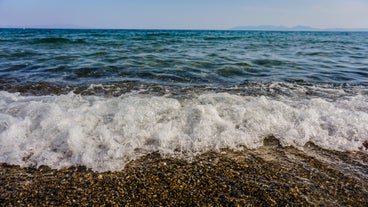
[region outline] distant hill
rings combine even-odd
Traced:
[[[0,28],[29,28],[46,29],[86,29],[86,27],[78,26],[80,25],[66,24],[55,24],[51,25],[37,25],[21,26],[0,26]]]
[[[328,28],[326,29],[316,28],[308,26],[302,26],[302,25],[291,27],[282,26],[266,25],[259,25],[257,26],[237,26],[230,29],[233,30],[237,30],[256,31],[368,31],[368,28]]]

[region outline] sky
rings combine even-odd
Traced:
[[[237,26],[248,26],[263,25],[290,26],[302,25],[320,28],[368,28],[368,0],[0,0],[0,27],[32,27],[76,25],[88,28],[146,29],[227,29]]]

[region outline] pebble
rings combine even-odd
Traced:
[[[281,148],[276,145],[269,145],[260,150],[245,150],[241,152],[226,150],[219,152],[207,152],[189,160],[163,157],[156,153],[150,154],[127,164],[123,170],[116,172],[108,172],[98,173],[84,167],[73,167],[60,170],[56,170],[45,167],[39,169],[27,168],[5,164],[0,164],[0,202],[5,206],[46,206],[50,205],[59,206],[156,206],[303,206],[368,206],[368,155],[360,152],[352,153],[342,153],[318,149],[314,146],[309,146],[308,151],[314,150],[324,156],[323,161],[300,150],[289,148]],[[338,163],[344,162],[344,166],[351,165],[360,165],[353,169],[339,167]],[[338,162],[325,163],[327,159],[340,161]],[[268,156],[275,156],[270,162]]]

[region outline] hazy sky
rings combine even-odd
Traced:
[[[171,29],[227,29],[234,26],[251,25],[282,25],[287,26],[304,25],[322,28],[344,27],[349,28],[368,28],[368,0],[0,0],[0,26],[33,26],[70,24],[96,28],[127,28],[138,29],[142,28]]]

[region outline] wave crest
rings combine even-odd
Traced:
[[[158,151],[164,154],[190,154],[225,148],[238,149],[242,147],[255,148],[262,146],[265,138],[269,136],[275,136],[283,146],[303,146],[309,141],[324,148],[343,151],[359,150],[368,139],[368,104],[367,96],[359,95],[333,101],[320,98],[297,100],[287,97],[272,98],[263,96],[258,97],[234,95],[226,93],[208,93],[185,99],[146,95],[124,95],[117,97],[84,96],[71,93],[57,96],[24,96],[14,93],[0,92],[0,161],[25,166],[48,165],[55,168],[59,168],[74,165],[84,165],[98,171],[115,170],[121,169],[127,161],[134,159],[143,153]]]

